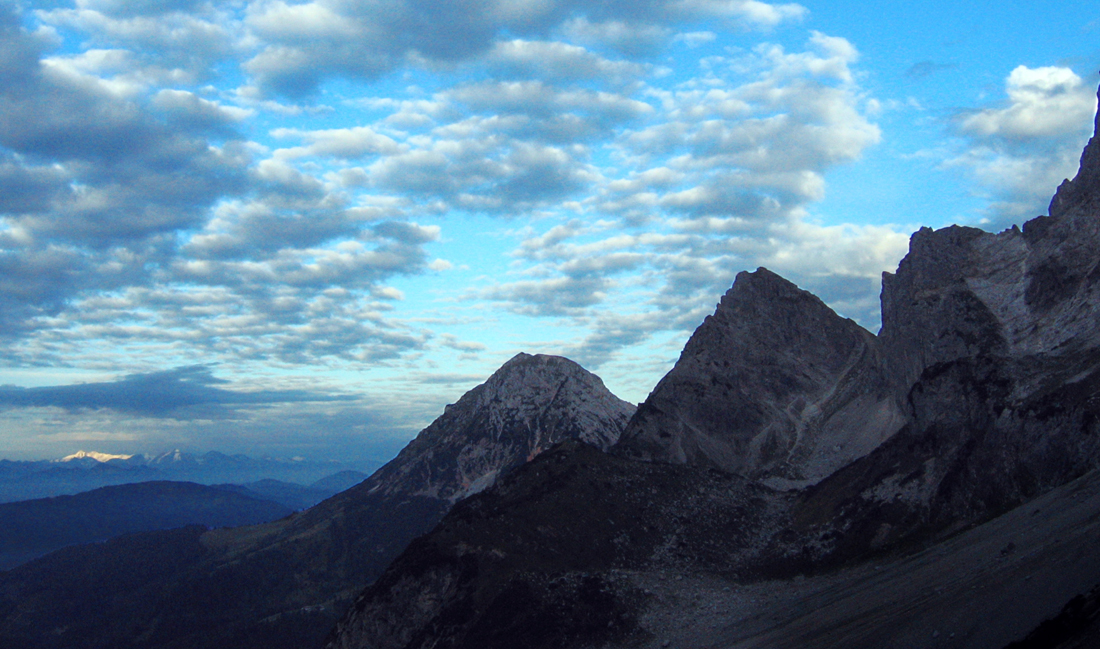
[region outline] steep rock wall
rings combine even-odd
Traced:
[[[713,467],[781,487],[803,486],[815,483],[856,458],[867,454],[897,431],[906,421],[889,387],[878,339],[855,323],[836,314],[818,298],[762,267],[753,273],[741,272],[718,306],[689,339],[675,367],[661,380],[632,420],[615,451],[634,458]]]

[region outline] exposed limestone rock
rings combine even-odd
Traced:
[[[1078,174],[1072,181],[1067,179],[1059,187],[1050,204],[1049,211],[1050,216],[1061,216],[1075,209],[1090,209],[1094,214],[1100,203],[1100,110],[1096,117],[1094,134],[1087,145],[1083,153]],[[1100,104],[1100,91],[1098,91],[1098,104]]]
[[[1098,112],[1095,133],[1082,155],[1080,169],[1074,180],[1064,181],[1051,203],[1050,213],[995,235],[973,228],[954,226],[937,231],[925,227],[912,236],[909,254],[900,263],[897,274],[884,273],[882,294],[883,326],[880,336],[904,394],[929,366],[972,356],[992,356],[1015,360],[1016,398],[1023,398],[1041,387],[1039,377],[1056,365],[1064,365],[1085,351],[1100,348],[1100,230],[1100,116]]]
[[[373,475],[364,486],[367,493],[418,495],[436,498],[453,502],[491,486],[498,476],[531,459],[547,448],[567,439],[578,439],[605,450],[616,442],[636,407],[612,395],[597,376],[588,372],[574,362],[561,357],[520,353],[506,363],[483,384],[471,390],[426,428],[392,461]]]
[[[1094,325],[1100,317],[1100,267],[1100,216],[1075,210],[1060,217],[1039,217],[1026,223],[1022,231],[1015,228],[996,234],[955,225],[935,232],[925,227],[912,236],[909,254],[900,263],[897,274],[884,273],[882,298],[883,326],[880,337],[900,389],[906,393],[925,370],[938,364],[975,356],[993,356],[1016,361],[1017,398],[1022,398],[1039,388],[1040,376],[1052,370],[1052,364],[1072,367],[1074,358],[1086,350],[1100,348],[1100,330]]]
[[[779,487],[812,485],[847,463],[870,452],[899,429],[906,421],[888,385],[877,339],[852,321],[838,316],[818,298],[762,267],[754,273],[741,272],[718,306],[691,337],[673,370],[660,381],[629,426],[617,451],[635,458],[708,466],[735,473]]]
[[[1100,265],[1100,148],[1095,135],[1082,158],[1082,169],[1071,184],[1063,186],[1051,214],[997,234],[955,226],[936,231],[925,228],[912,236],[910,251],[894,275],[884,273],[882,346],[912,422],[872,454],[836,473],[811,490],[795,513],[803,531],[816,529],[812,555],[847,558],[919,537],[928,538],[960,529],[1019,504],[1100,466]],[[802,545],[815,534],[802,534]]]
[[[1100,496],[1100,133],[1090,143],[1075,179],[1061,186],[1048,215],[996,235],[962,227],[917,231],[906,259],[883,282],[883,330],[877,339],[840,319],[816,299],[764,270],[741,275],[718,309],[693,335],[677,364],[636,414],[613,456],[565,445],[514,472],[498,486],[460,504],[433,533],[416,541],[359,600],[331,637],[329,647],[384,649],[550,647],[868,647],[946,644],[964,647],[1000,647],[1058,610],[1066,590],[1052,598],[1049,588],[1072,578],[1076,588],[1100,582],[1095,547],[1096,504]],[[827,441],[864,427],[881,443],[867,454],[836,461],[821,452]],[[755,589],[762,597],[724,626],[705,623],[722,617],[710,604],[731,588]],[[796,575],[819,580],[820,605],[807,605]],[[798,491],[774,491],[760,483],[779,479],[816,483]],[[784,608],[806,617],[802,629],[781,623]],[[833,607],[844,588],[853,606],[847,614]],[[787,606],[776,606],[774,592],[786,593]],[[664,586],[684,580],[707,588]],[[890,417],[867,415],[881,405]]]

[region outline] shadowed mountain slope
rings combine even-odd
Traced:
[[[6,569],[65,546],[105,540],[122,534],[195,525],[210,527],[225,527],[263,523],[284,517],[293,511],[287,507],[271,501],[225,489],[184,482],[145,482],[97,489],[76,495],[0,504],[0,569]]]
[[[888,381],[878,339],[854,322],[838,316],[819,299],[762,267],[754,273],[744,272],[688,341],[678,361],[640,407],[616,450],[630,457],[713,467],[783,487],[812,484],[874,449],[906,423],[901,407]]]
[[[375,578],[410,540],[432,528],[455,501],[493,483],[496,477],[563,440],[577,438],[606,446],[616,441],[635,407],[612,396],[599,379],[573,362],[558,357],[520,354],[500,368],[486,383],[473,389],[424,430],[399,456],[362,483],[310,509],[269,524],[205,532],[139,536],[100,547],[85,547],[51,555],[0,576],[0,642],[24,647],[107,648],[299,647],[317,645],[353,597]],[[67,603],[76,583],[102,582],[96,602]],[[117,551],[137,552],[122,590],[113,589],[120,582],[114,572],[127,562]],[[186,560],[161,556],[186,545]]]
[[[1093,136],[1076,179],[1060,187],[1049,214],[997,235],[962,226],[916,232],[896,274],[883,274],[883,329],[877,338],[846,324],[817,300],[764,270],[741,274],[717,311],[695,332],[679,362],[638,411],[612,456],[566,444],[450,513],[433,533],[417,541],[360,597],[330,638],[327,647],[345,649],[628,647],[832,647],[949,646],[997,649],[1058,614],[1067,600],[1100,582],[1097,473],[1100,462],[1100,145]],[[866,434],[863,450],[829,464],[823,452],[834,435],[860,440]],[[829,421],[852,422],[851,432],[819,425]],[[785,486],[809,484],[798,491],[773,491],[764,483]],[[748,603],[724,593],[746,593]]]

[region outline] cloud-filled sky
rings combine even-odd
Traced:
[[[1091,130],[1100,65],[1100,16],[1088,2],[949,3],[761,2],[754,0],[386,0],[156,0],[0,0],[0,458],[58,457],[79,449],[134,453],[179,449],[380,461],[511,356],[520,351],[564,354],[597,373],[621,397],[639,402],[675,360],[686,339],[741,271],[764,265],[821,296],[834,309],[876,331],[880,272],[895,269],[913,229],[959,223],[998,230],[1044,212],[1057,183],[1073,174]]]

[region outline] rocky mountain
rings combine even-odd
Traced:
[[[372,476],[366,489],[368,494],[399,494],[429,497],[454,502],[489,487],[502,474],[531,459],[549,447],[567,439],[578,439],[605,450],[616,442],[635,408],[611,394],[599,378],[563,357],[520,354],[507,362],[483,384],[466,393],[457,403],[447,406],[443,415],[425,429],[389,463]]]
[[[630,457],[707,466],[784,487],[813,484],[857,458],[862,457],[898,431],[906,421],[900,401],[891,388],[878,339],[854,322],[837,315],[816,297],[764,268],[753,273],[741,272],[733,286],[688,341],[678,361],[641,406],[616,450]]]
[[[693,335],[678,363],[640,408],[610,455],[567,443],[518,469],[496,486],[459,504],[433,532],[414,542],[358,600],[328,639],[329,648],[662,647],[867,647],[900,646],[1002,647],[1014,640],[1080,647],[1096,636],[1093,587],[1100,583],[1095,547],[1100,525],[1100,233],[1100,132],[1085,149],[1079,174],[1059,188],[1048,214],[996,235],[963,226],[917,232],[896,273],[883,275],[881,332],[876,338],[834,315],[818,300],[764,270],[740,275],[716,311]],[[1066,639],[1053,641],[1048,630],[1068,618],[1081,627]]]
[[[97,546],[68,548],[0,575],[0,646],[96,648],[293,648],[317,646],[349,603],[413,538],[430,530],[455,502],[492,484],[500,476],[562,440],[577,439],[606,447],[616,441],[635,407],[614,397],[597,378],[573,362],[559,357],[521,354],[450,406],[393,460],[363,482],[307,510],[268,524],[208,531],[194,528],[128,537]],[[96,601],[72,596],[94,583]]]
[[[912,236],[910,250],[894,275],[883,274],[883,325],[880,337],[900,394],[905,394],[909,424],[863,462],[853,463],[807,494],[798,512],[812,514],[821,555],[836,551],[845,556],[919,535],[950,533],[1008,509],[1094,469],[1100,461],[1100,299],[1100,169],[1100,140],[1094,136],[1086,147],[1077,179],[1063,184],[1052,202],[1051,214],[997,234],[957,226],[935,231],[925,228]],[[840,529],[848,532],[846,541],[835,540]]]

